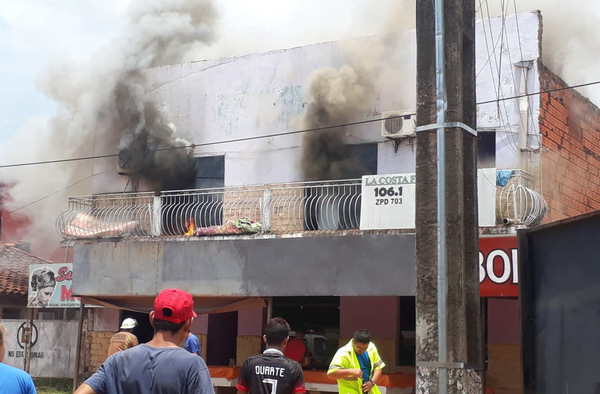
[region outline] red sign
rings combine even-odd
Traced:
[[[498,237],[480,237],[479,242],[479,267],[480,293],[481,297],[518,297],[518,269],[517,246],[517,238],[513,236],[500,236]]]

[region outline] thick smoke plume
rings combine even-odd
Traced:
[[[303,141],[302,168],[306,181],[356,178],[364,173],[357,160],[353,157],[344,140],[344,127],[339,127],[323,130],[319,128],[349,123],[374,116],[373,109],[378,98],[391,91],[399,108],[412,104],[414,95],[415,78],[410,71],[414,69],[414,59],[409,49],[411,45],[404,46],[399,44],[407,40],[406,32],[414,27],[414,2],[404,0],[390,3],[389,10],[392,16],[382,24],[380,35],[373,37],[342,43],[346,64],[338,69],[328,67],[316,70],[309,77],[308,90],[309,102],[300,122],[300,126],[305,129],[318,129],[305,134]]]
[[[345,65],[338,70],[331,68],[319,69],[312,74],[308,92],[311,98],[303,118],[302,128],[317,128],[346,123],[355,116],[366,111],[366,107],[374,98],[375,92],[374,85],[369,76],[367,70]],[[332,129],[316,131],[306,135],[304,139],[303,156],[303,169],[307,180],[318,180],[341,179],[351,176],[360,170],[349,155],[346,147],[341,137],[342,130],[337,127]]]
[[[187,141],[176,136],[175,127],[169,122],[168,115],[145,97],[146,86],[143,71],[148,68],[181,62],[186,54],[213,42],[218,13],[211,0],[134,0],[129,7],[127,23],[121,35],[93,55],[88,63],[77,64],[67,59],[54,59],[40,74],[37,81],[40,89],[61,105],[61,113],[51,120],[37,120],[20,130],[2,153],[3,162],[16,163],[64,158],[87,157],[120,153],[121,164],[135,171],[146,188],[161,189],[185,186],[193,176],[193,166]],[[22,167],[2,172],[0,180],[12,185],[7,210],[24,214],[33,223],[26,237],[36,246],[46,245],[53,249],[58,241],[53,228],[54,220],[65,206],[66,196],[92,192],[92,177],[101,178],[102,172],[115,173],[117,158],[111,157],[104,170],[97,160],[54,164],[43,167]],[[93,182],[96,192],[118,192],[113,185],[105,185],[98,190],[98,180]],[[40,193],[47,195],[56,190],[63,190],[42,201],[23,208],[40,197]]]

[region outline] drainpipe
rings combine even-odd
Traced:
[[[441,126],[437,128],[437,219],[438,225],[437,260],[437,277],[438,287],[437,292],[438,326],[438,360],[441,365],[438,369],[439,381],[439,393],[448,393],[448,371],[444,364],[448,362],[447,345],[447,298],[448,294],[447,257],[446,223],[445,166],[445,129],[442,125],[446,122],[445,113],[447,107],[445,83],[444,16],[443,0],[435,0],[435,44],[436,66],[436,92],[437,124]]]
[[[527,79],[528,73],[534,62],[530,60],[528,61],[522,61],[514,64],[516,67],[521,69],[521,76],[518,106],[519,104],[519,127],[518,131],[519,159],[519,168],[524,171],[528,171],[527,160],[527,153],[528,143],[527,139],[528,135],[529,115],[529,98],[527,95]]]

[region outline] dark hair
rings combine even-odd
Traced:
[[[360,329],[354,332],[353,338],[354,342],[362,343],[366,344],[370,343],[371,339],[371,335],[369,331],[365,329]]]
[[[34,292],[42,288],[49,287],[55,287],[56,285],[55,272],[45,267],[43,268],[39,268],[33,271],[31,281],[31,287]]]
[[[267,324],[265,328],[265,332],[266,340],[267,345],[281,345],[286,339],[289,335],[290,327],[286,320],[280,317],[275,317],[270,320]]]
[[[154,319],[154,331],[155,333],[159,331],[168,331],[172,333],[173,334],[177,333],[183,326],[186,322],[176,323],[170,322],[163,320],[158,319]]]

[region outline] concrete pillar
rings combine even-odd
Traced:
[[[416,182],[416,215],[417,333],[417,393],[440,393],[439,374],[442,369],[448,370],[448,393],[482,393],[482,376],[480,368],[482,363],[478,271],[478,233],[476,179],[476,137],[458,126],[444,130],[446,159],[445,166],[446,250],[448,291],[447,300],[447,340],[445,346],[449,360],[443,365],[439,364],[438,321],[438,273],[437,170],[437,134],[435,129],[417,132]],[[444,4],[445,72],[447,99],[446,122],[461,122],[474,129],[476,121],[475,117],[474,0],[445,0]],[[417,126],[437,124],[436,101],[436,75],[434,1],[429,0],[417,0]]]

